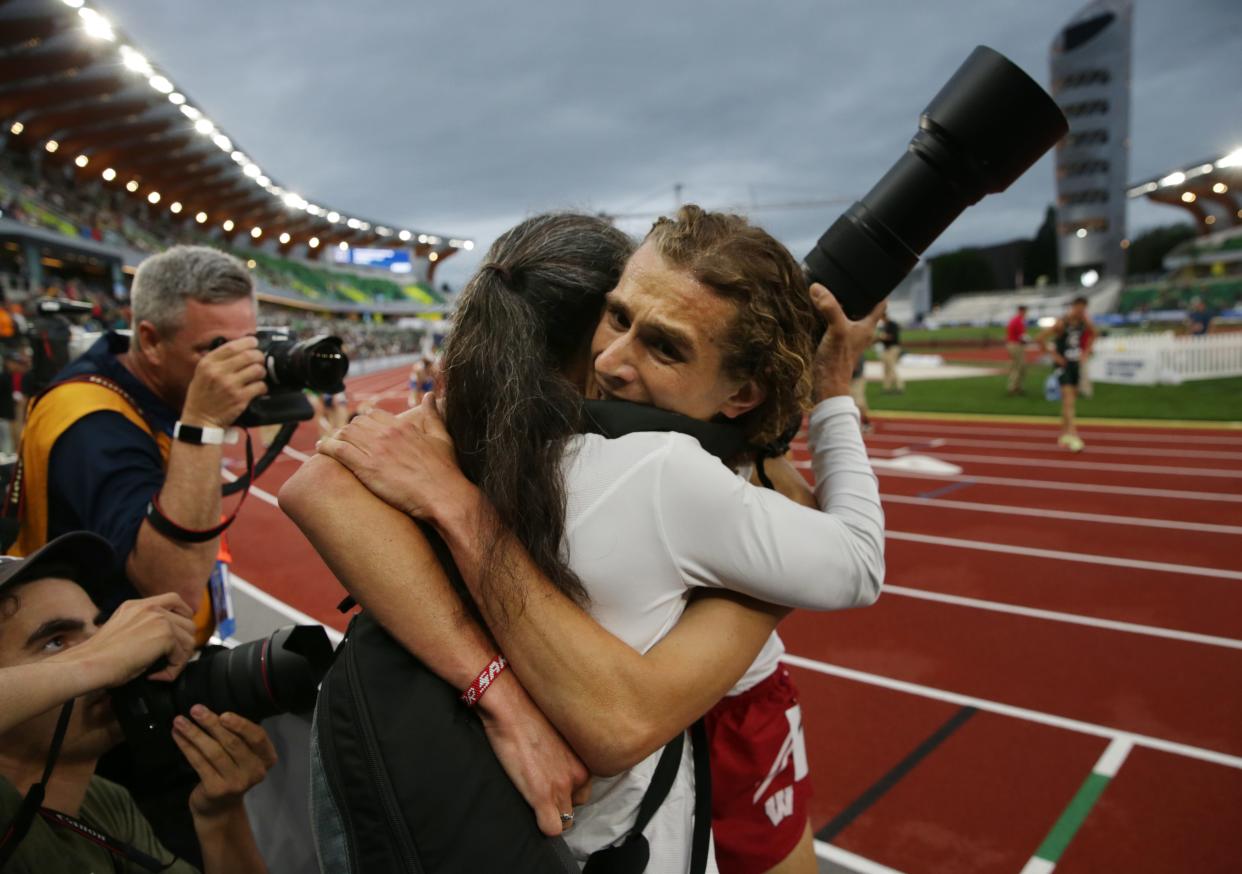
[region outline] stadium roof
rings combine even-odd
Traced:
[[[1242,146],[1217,159],[1205,159],[1132,185],[1127,192],[1130,198],[1146,197],[1153,201],[1182,208],[1191,213],[1200,232],[1204,234],[1224,228],[1242,226],[1242,200],[1238,197],[1242,190]]]
[[[83,0],[0,0],[0,136],[45,153],[42,159],[62,162],[81,178],[124,189],[152,205],[165,205],[176,219],[214,228],[224,238],[276,239],[282,251],[305,244],[312,254],[329,245],[413,247],[415,254],[437,262],[474,242],[344,213],[280,186],[262,166],[212,121],[208,112],[177,87],[170,73],[156,68],[113,23]]]

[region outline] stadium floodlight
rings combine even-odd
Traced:
[[[101,175],[104,180],[110,182],[116,178],[117,174],[113,168],[109,167],[103,170]]]
[[[233,145],[230,139],[222,133],[217,132],[212,136],[212,140],[215,145],[223,151],[228,152],[232,151]]]
[[[1077,238],[1081,239],[1086,237],[1088,233],[1086,228],[1079,228],[1076,232]]]
[[[193,121],[199,120],[202,116],[201,111],[190,105],[184,104],[180,106],[180,111],[188,118]]]
[[[268,188],[272,185],[270,178],[261,174],[255,180],[256,184],[264,188]]]
[[[132,193],[137,191],[139,187],[139,183],[135,180],[130,180],[126,185],[126,190]]]
[[[333,210],[328,212],[326,217],[330,222],[334,223],[338,223],[342,217],[338,212]]]
[[[1099,281],[1100,275],[1098,271],[1092,269],[1086,271],[1081,275],[1080,280],[1081,283],[1084,288],[1091,288]]]
[[[187,99],[183,94],[174,91],[168,95],[169,101],[175,105],[181,106],[185,104]]]
[[[250,234],[252,238],[257,239],[261,237],[263,233],[262,228],[256,226],[251,229]]]
[[[419,234],[417,238],[417,242],[424,245],[427,241],[427,234]]]
[[[206,222],[208,218],[208,216],[206,212],[201,211],[196,214],[195,219],[197,223],[202,224]]]
[[[74,164],[80,168],[86,167],[89,162],[89,158],[85,155],[78,155],[75,159]]]
[[[249,161],[241,151],[231,151],[230,158],[236,163],[244,165]]]
[[[1242,166],[1242,147],[1238,147],[1215,163],[1216,168],[1225,168]]]
[[[148,202],[154,205],[159,203],[161,196],[158,191],[153,191],[148,194],[147,198]]]
[[[371,225],[365,221],[359,220],[357,228],[360,230],[366,231],[371,229]]]
[[[99,13],[92,9],[80,5],[78,12],[83,21],[83,29],[87,35],[97,39],[102,39],[108,41],[113,41],[115,37],[111,24]]]
[[[182,212],[183,207],[180,202],[174,202],[169,207],[170,211],[174,214],[178,214]]]
[[[384,226],[376,226],[376,233],[381,236],[389,236],[393,234],[392,230]]]
[[[84,0],[61,0],[65,5],[76,9],[80,9],[84,4]]]
[[[246,176],[253,179],[263,174],[261,170],[256,164],[249,162],[243,165],[243,171]]]
[[[1222,194],[1227,193],[1228,189],[1227,183],[1219,182],[1213,185],[1212,191],[1217,194]]]
[[[437,245],[441,243],[441,239],[437,236],[433,235],[428,235],[426,240],[428,244]]]
[[[230,219],[226,219],[222,224],[222,229],[226,232],[231,232],[235,226],[234,222]]]
[[[1204,223],[1208,225],[1214,224],[1216,220],[1215,216],[1211,215],[1206,215],[1204,218]]]
[[[1181,200],[1186,203],[1192,203],[1196,201],[1197,197],[1195,193],[1187,191],[1182,193]]]
[[[55,153],[59,147],[59,143],[55,140],[50,140],[45,144],[45,148],[48,153]]]
[[[351,217],[346,220],[346,225],[350,228],[355,230],[360,228],[360,223],[358,219]]]
[[[19,121],[14,121],[10,128],[10,133],[14,135],[20,135],[24,130],[24,125]]]
[[[439,257],[438,253],[435,251],[431,251],[428,255],[428,260],[432,262],[436,262]]]
[[[194,125],[196,131],[201,134],[208,135],[215,131],[215,126],[208,118],[199,118]]]
[[[167,78],[161,75],[155,75],[150,77],[148,81],[152,88],[161,93],[165,94],[169,94],[174,91],[174,86]]]
[[[295,193],[288,192],[283,195],[282,199],[285,205],[292,208],[303,210],[307,208],[308,204],[304,199]]]
[[[341,251],[349,251],[349,245],[347,241],[342,241],[338,244]]]
[[[282,245],[286,245],[291,241],[291,235],[287,232],[282,232],[279,236],[279,241]]]
[[[310,214],[317,217],[323,215],[323,209],[317,205],[313,204],[307,204],[305,210]]]
[[[1160,187],[1169,187],[1183,184],[1186,179],[1185,173],[1179,171],[1167,175],[1159,180]]]
[[[412,237],[411,231],[403,229],[399,232],[398,236],[400,240],[404,242],[408,242]]]
[[[149,76],[153,75],[153,69],[146,57],[130,46],[122,45],[119,50],[121,55],[123,64],[126,68],[138,73]]]
[[[313,249],[318,247],[320,243],[319,238],[312,236],[308,241],[308,246]]]
[[[471,240],[464,240],[462,248],[466,251],[472,251],[474,247],[474,242]]]

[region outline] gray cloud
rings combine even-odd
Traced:
[[[391,0],[176,3],[159,0],[106,0],[101,4],[117,24],[282,185],[320,203],[397,224],[476,238],[481,249],[446,261],[441,274],[459,282],[494,235],[529,213],[558,207],[633,212],[671,208],[675,182],[685,198],[716,206],[862,195],[897,156],[914,129],[917,113],[973,46],[983,42],[1006,54],[1042,82],[1047,80],[1047,50],[1055,32],[1081,5],[1080,0],[954,0],[942,3],[721,0],[640,0],[607,4],[554,0],[522,5],[491,0],[439,5]],[[1242,144],[1242,19],[1233,0],[1184,3],[1137,0],[1131,176],[1137,179]],[[1045,158],[1008,191],[968,211],[939,242],[938,248],[1031,235],[1053,195],[1051,159]],[[843,208],[829,204],[821,209],[756,211],[754,216],[800,255]],[[1135,206],[1131,227],[1178,220],[1181,213],[1152,206]],[[622,223],[640,233],[646,219]]]

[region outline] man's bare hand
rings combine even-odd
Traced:
[[[549,836],[558,836],[566,828],[561,819],[561,813],[572,813],[574,806],[587,802],[590,792],[590,776],[585,766],[530,698],[512,673],[507,671],[495,681],[479,704],[480,715],[491,746],[507,775],[534,811],[540,831]]]
[[[217,715],[202,705],[195,705],[191,710],[192,720],[179,715],[174,719],[173,740],[199,776],[200,782],[191,793],[189,800],[191,811],[196,821],[206,821],[237,812],[245,793],[264,779],[268,771],[276,762],[276,753],[266,732],[258,725],[234,713]]]
[[[813,366],[813,399],[816,403],[828,397],[849,394],[852,375],[859,359],[874,340],[877,325],[885,310],[885,301],[880,302],[867,316],[857,321],[850,320],[832,294],[821,284],[815,283],[809,288],[813,303],[826,320],[828,328],[816,351]]]
[[[473,487],[458,468],[453,444],[436,407],[433,394],[427,393],[419,404],[397,417],[379,408],[359,417],[319,444],[317,451],[336,460],[348,469],[372,492],[386,503],[415,518],[430,519],[439,506],[460,490],[473,491]]]
[[[171,680],[179,673],[194,652],[195,627],[190,609],[177,594],[167,593],[158,596],[125,601],[99,630],[85,642],[53,658],[74,662],[94,677],[95,688],[109,688],[121,685],[138,676],[163,657],[168,665],[150,677],[157,680]]]
[[[245,336],[223,344],[204,355],[198,362],[188,389],[181,417],[184,422],[198,426],[226,428],[232,425],[252,400],[266,393],[264,355],[258,348],[258,340],[252,336]]]

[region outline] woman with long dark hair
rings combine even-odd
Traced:
[[[500,640],[528,607],[531,578],[544,577],[565,607],[577,602],[632,649],[605,640],[586,616],[567,614],[544,634],[556,657],[549,672],[535,653],[517,668],[545,711],[596,773],[622,773],[594,785],[597,801],[570,811],[569,786],[554,803],[579,860],[627,834],[661,747],[729,689],[762,647],[775,621],[769,612],[717,605],[708,631],[687,614],[674,634],[686,634],[689,646],[666,634],[683,614],[689,586],[733,587],[768,600],[824,609],[870,602],[882,576],[882,523],[874,480],[858,438],[855,408],[828,401],[812,431],[837,442],[838,475],[819,500],[822,507],[844,492],[852,499],[834,515],[797,506],[772,492],[751,489],[686,436],[645,432],[613,440],[579,433],[592,371],[591,335],[610,287],[624,313],[609,311],[613,333],[630,331],[621,321],[646,319],[644,293],[678,277],[658,249],[640,250],[616,282],[601,284],[618,232],[582,216],[544,216],[529,220],[500,238],[463,294],[444,358],[444,426],[426,404],[406,423],[378,413],[360,420],[322,448],[348,467],[392,509],[430,519],[446,540],[468,585]],[[734,271],[756,288],[728,287],[741,301],[709,296],[716,286],[685,286],[688,304],[700,293],[715,325],[691,351],[702,356],[672,374],[690,374],[681,381],[647,369],[652,393],[679,386],[703,389],[691,397],[737,420],[762,407],[767,418],[741,424],[752,438],[786,423],[810,389],[809,377],[793,388],[759,385],[753,375],[781,371],[761,355],[810,364],[809,305],[792,286],[796,267],[780,245],[736,219],[708,232],[732,234],[749,258]],[[374,573],[378,558],[398,555],[380,543],[374,551],[359,541],[391,523],[393,535],[408,545],[421,536],[398,517],[355,514],[348,533],[330,531],[296,492],[344,494],[340,473],[319,463],[286,487],[281,499],[347,585],[395,637],[454,685],[464,688],[462,664],[488,664],[487,636],[444,635],[427,616],[409,617],[410,582]],[[661,871],[686,870],[694,789],[688,750],[668,798],[646,830]],[[674,531],[640,505],[649,499],[685,510],[700,496],[700,525]],[[584,716],[573,711],[587,685],[603,686],[615,705]],[[842,359],[846,395],[853,350],[819,356],[827,388],[838,375],[826,358]],[[847,323],[836,307],[836,337],[865,337],[873,326]],[[420,604],[437,585],[435,573],[418,573]],[[663,659],[672,668],[652,676],[639,664]],[[653,703],[671,693],[678,704],[652,716]],[[416,481],[437,483],[430,501]],[[717,618],[725,613],[741,617],[733,627]],[[779,341],[763,341],[763,332],[784,332]],[[479,651],[463,662],[455,656],[472,647]],[[448,520],[449,507],[464,511],[464,518]],[[521,784],[521,767],[506,766]],[[702,213],[680,219],[692,226]]]

